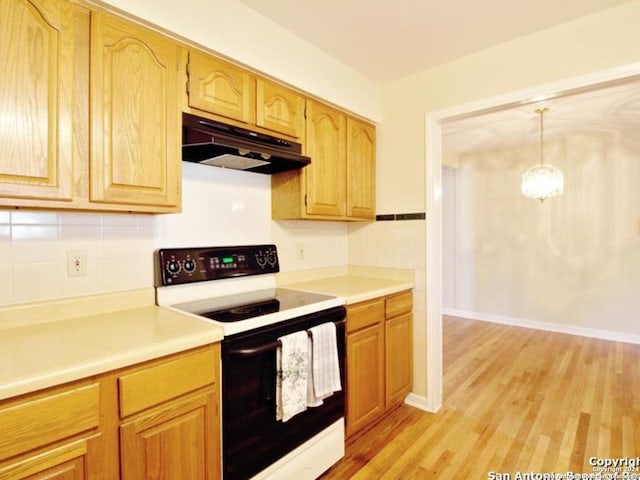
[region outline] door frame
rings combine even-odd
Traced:
[[[566,79],[434,111],[425,113],[425,149],[426,257],[425,274],[426,296],[426,326],[425,331],[427,387],[426,410],[436,412],[442,406],[443,398],[442,323],[442,178],[442,125],[462,119],[539,102],[545,100],[584,92],[634,80],[640,81],[640,61],[630,64]]]

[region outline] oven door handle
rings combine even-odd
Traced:
[[[245,357],[249,357],[261,354],[276,349],[283,344],[279,341],[270,342],[257,347],[249,348],[233,349],[229,350],[229,355],[234,356]],[[334,322],[336,326],[341,326],[346,324],[346,320],[342,320],[337,322]],[[307,333],[309,336],[310,334],[308,331]]]

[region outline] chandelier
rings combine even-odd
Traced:
[[[564,178],[563,174],[560,170],[549,164],[543,163],[544,151],[543,137],[544,129],[543,119],[544,113],[548,110],[547,108],[535,109],[535,113],[539,114],[540,120],[540,163],[531,167],[522,175],[521,191],[524,197],[539,199],[541,203],[546,199],[562,194],[564,189]]]

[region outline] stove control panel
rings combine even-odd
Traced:
[[[261,274],[276,273],[280,270],[276,246],[272,244],[242,246],[183,248],[161,249],[156,254],[156,284],[164,286]]]

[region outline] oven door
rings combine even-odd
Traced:
[[[337,307],[224,338],[222,344],[222,380],[223,468],[225,480],[247,479],[258,473],[344,416],[345,356],[345,307]],[[311,407],[286,422],[276,421],[276,346],[278,337],[315,326],[330,321],[336,323],[340,373],[343,390],[335,393],[324,401],[320,407]]]

